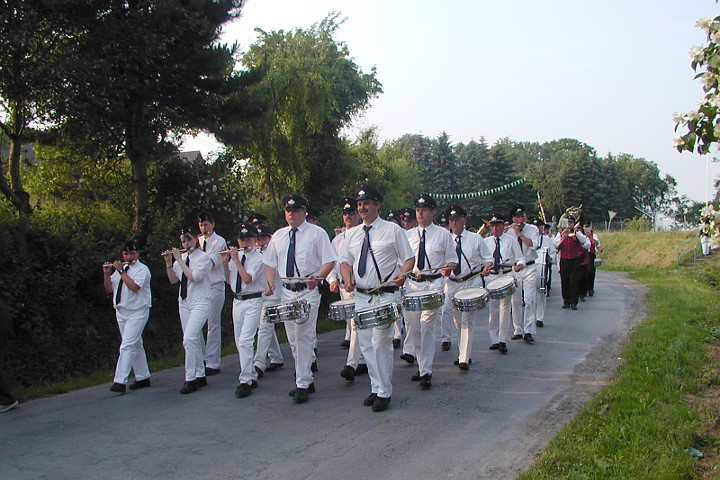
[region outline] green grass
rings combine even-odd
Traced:
[[[606,249],[615,249],[604,268],[620,267],[630,273],[632,278],[650,287],[647,319],[634,330],[623,349],[622,356],[625,360],[612,385],[601,391],[575,420],[562,429],[530,470],[521,476],[520,480],[541,479],[696,479],[697,462],[683,448],[690,446],[703,450],[699,444],[701,423],[699,415],[686,400],[686,396],[699,394],[708,386],[702,375],[708,359],[707,346],[709,342],[717,342],[720,322],[718,293],[708,279],[717,278],[720,271],[716,256],[696,267],[668,268],[668,257],[674,257],[674,246],[682,241],[676,234],[654,233],[652,238],[643,236],[616,238],[606,233],[603,238]],[[634,258],[639,250],[648,262],[640,265],[629,265],[628,258]],[[668,255],[658,254],[663,243]],[[650,254],[642,253],[643,246],[649,247]]]

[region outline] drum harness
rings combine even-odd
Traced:
[[[371,243],[368,246],[368,251],[372,259],[375,270],[378,280],[382,284],[387,282],[392,275],[395,270],[391,271],[383,281],[374,253]],[[384,293],[394,293],[399,289],[398,285],[393,287],[384,287],[372,293],[368,303],[379,302],[379,297]],[[373,289],[362,289],[358,288],[357,291],[364,294],[368,294],[367,292]]]

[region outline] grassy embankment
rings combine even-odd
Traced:
[[[720,367],[717,361],[720,357],[720,298],[717,286],[720,282],[720,253],[706,257],[695,266],[675,267],[675,246],[692,237],[690,233],[673,232],[645,233],[622,232],[602,235],[604,269],[628,271],[632,278],[651,288],[647,297],[648,317],[632,333],[623,350],[622,357],[625,361],[610,386],[599,392],[578,418],[562,429],[530,470],[521,476],[520,480],[543,479],[669,479],[720,478],[715,472],[720,452]],[[706,459],[699,460],[691,456],[684,447],[692,447],[704,453]]]

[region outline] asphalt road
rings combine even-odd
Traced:
[[[29,402],[0,416],[0,479],[252,479],[514,479],[529,466],[559,428],[570,420],[621,364],[618,354],[622,340],[643,315],[643,288],[620,273],[598,272],[596,295],[580,305],[578,312],[560,309],[559,278],[555,278],[543,329],[539,329],[534,346],[520,341],[510,342],[508,356],[487,349],[486,308],[475,329],[475,350],[470,372],[461,372],[454,365],[456,340],[450,352],[436,352],[432,389],[426,392],[410,379],[416,368],[399,359],[400,351],[396,350],[393,402],[387,411],[376,413],[361,404],[370,391],[367,374],[350,384],[339,376],[347,351],[340,348],[342,330],[319,336],[319,371],[316,375],[317,390],[306,404],[294,404],[287,392],[294,387],[291,356],[285,344],[286,368],[266,374],[253,394],[243,399],[234,398],[238,370],[236,356],[224,357],[221,374],[208,378],[210,385],[191,395],[178,395],[183,377],[180,367],[153,374],[153,387],[118,396],[108,391],[109,384]]]

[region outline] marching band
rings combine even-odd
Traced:
[[[180,246],[162,253],[169,282],[178,287],[178,307],[185,351],[185,375],[180,394],[191,394],[207,384],[206,376],[220,373],[219,320],[227,289],[233,294],[232,317],[239,362],[239,382],[234,395],[239,398],[251,395],[264,375],[285,366],[274,327],[284,325],[294,361],[295,383],[290,395],[295,403],[306,403],[315,389],[316,331],[323,281],[340,300],[330,303],[330,318],[344,324],[346,332],[342,347],[349,349],[347,360],[339,375],[349,382],[367,371],[370,379],[370,395],[362,402],[376,412],[385,411],[391,403],[394,350],[402,346],[401,360],[418,367],[411,379],[427,390],[432,386],[433,359],[440,339],[442,351],[450,350],[449,334],[437,325],[451,325],[459,338],[455,364],[462,373],[471,370],[473,346],[473,329],[487,305],[489,349],[507,355],[509,339],[534,344],[538,327],[544,327],[547,296],[550,292],[553,265],[559,264],[563,309],[576,310],[586,296],[594,296],[595,258],[602,248],[590,225],[576,227],[582,207],[571,207],[560,219],[557,235],[550,237],[551,226],[542,220],[529,223],[524,205],[516,205],[506,218],[494,213],[477,232],[467,227],[468,213],[455,203],[436,215],[437,201],[424,192],[414,198],[414,207],[391,211],[384,217],[379,216],[383,195],[371,185],[360,184],[352,195],[341,200],[344,227],[337,227],[332,244],[326,231],[309,220],[307,199],[293,192],[282,199],[287,226],[273,232],[264,216],[256,213],[235,227],[235,241],[228,245],[215,231],[215,221],[209,213],[198,214],[199,231],[190,227],[180,231]],[[122,339],[112,392],[125,394],[129,377],[135,372],[129,390],[150,387],[150,373],[141,338],[151,307],[150,270],[138,258],[138,247],[127,241],[120,260],[103,264],[105,290],[111,294]],[[203,327],[208,324],[207,341],[203,335]]]

